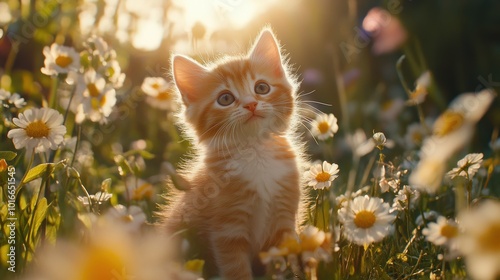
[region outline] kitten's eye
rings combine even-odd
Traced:
[[[227,106],[231,104],[235,101],[235,97],[229,92],[224,92],[219,96],[217,100],[218,104],[222,105],[223,106]]]
[[[265,94],[269,93],[270,89],[270,86],[265,82],[260,81],[262,82],[257,82],[255,86],[254,90],[256,94]]]

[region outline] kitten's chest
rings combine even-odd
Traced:
[[[298,181],[291,180],[291,178],[296,178],[297,168],[296,159],[290,150],[286,153],[271,145],[242,148],[232,159],[228,164],[232,176],[236,176],[248,183],[243,186],[237,186],[253,190],[256,195],[252,199],[252,209],[249,209],[251,216],[249,228],[251,237],[256,247],[254,249],[259,250],[262,244],[268,239],[280,213],[277,213],[277,209],[283,209],[287,207],[293,207],[293,201],[285,202],[290,205],[278,205],[284,201],[278,198],[285,193],[298,191]],[[294,211],[286,211],[290,213]]]
[[[294,155],[290,154],[286,158],[282,156],[280,152],[267,145],[257,145],[253,146],[241,147],[238,150],[228,162],[227,167],[230,172],[231,176],[235,176],[249,183],[244,187],[255,191],[260,199],[265,202],[270,201],[275,197],[278,192],[283,191],[283,181],[287,179],[291,173],[296,172],[297,168]]]

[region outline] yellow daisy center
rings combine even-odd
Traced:
[[[123,222],[129,223],[133,221],[134,219],[132,215],[128,214],[129,215],[125,215],[121,217]]]
[[[500,252],[500,223],[496,223],[491,225],[479,236],[479,243],[484,250],[491,252]]]
[[[414,100],[427,95],[427,91],[426,87],[425,87],[418,85],[415,90],[415,91],[412,92],[410,96],[410,99]]]
[[[329,181],[329,180],[331,176],[332,175],[326,172],[322,172],[318,174],[317,174],[315,179],[319,182],[324,182]]]
[[[161,92],[155,97],[159,100],[163,101],[171,99],[171,95],[168,91],[165,91]]]
[[[98,110],[99,108],[103,107],[106,102],[106,96],[103,95],[100,99],[98,98],[92,98],[91,101],[91,105],[94,110]]]
[[[73,59],[71,57],[63,55],[59,55],[55,60],[55,63],[59,66],[63,68],[65,68],[73,62]]]
[[[286,235],[285,235],[283,240],[282,240],[280,245],[280,249],[287,249],[289,254],[299,254],[301,250],[301,246],[296,238],[289,234],[288,234]]]
[[[132,197],[133,200],[140,200],[144,198],[151,198],[153,192],[151,184],[147,183],[146,183],[144,184],[143,184],[134,190]]]
[[[324,121],[323,122],[319,122],[317,126],[317,127],[321,134],[327,133],[330,128],[330,126],[328,122]]]
[[[154,89],[157,90],[160,88],[160,84],[158,83],[154,83],[150,86]]]
[[[450,239],[456,237],[458,233],[458,229],[456,226],[448,224],[445,224],[441,229],[440,234],[448,239]]]
[[[434,125],[434,134],[441,137],[446,135],[456,130],[461,127],[464,122],[464,117],[461,113],[449,111],[446,111],[437,119]]]
[[[361,210],[363,211],[358,212],[355,217],[354,220],[354,224],[359,228],[364,228],[362,229],[370,228],[375,224],[376,218],[375,214],[373,212],[365,210]]]
[[[87,85],[87,89],[89,93],[90,96],[93,97],[98,97],[100,94],[100,92],[97,87],[94,83],[90,83],[88,84]]]
[[[39,120],[38,120],[28,124],[25,130],[28,137],[37,138],[41,138],[48,137],[49,135],[50,129],[47,125],[47,124]]]
[[[120,275],[123,273],[125,266],[123,259],[118,253],[109,248],[101,248],[92,248],[88,254],[87,258],[83,262],[81,271],[79,276],[80,280],[104,280],[115,279],[121,276],[125,277],[125,275]]]

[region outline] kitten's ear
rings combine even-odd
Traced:
[[[267,29],[262,31],[252,49],[249,56],[251,60],[254,60],[264,64],[270,68],[277,77],[282,77],[285,73],[282,63],[280,52],[279,45],[276,39],[271,31]]]
[[[198,86],[201,80],[205,77],[208,72],[208,70],[204,67],[195,61],[187,57],[179,55],[174,55],[172,59],[172,63],[173,75],[174,81],[178,88],[182,96],[183,101],[188,104],[197,100],[199,95],[199,90]]]

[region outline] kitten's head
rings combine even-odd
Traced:
[[[295,96],[296,82],[290,75],[281,55],[279,46],[272,32],[266,29],[261,33],[253,47],[246,56],[234,57],[227,57],[208,66],[204,66],[187,57],[175,55],[172,60],[173,78],[184,103],[183,118],[193,129],[200,143],[220,143],[219,139],[236,142],[254,138],[267,137],[270,133],[283,134],[288,131],[295,108]]]

